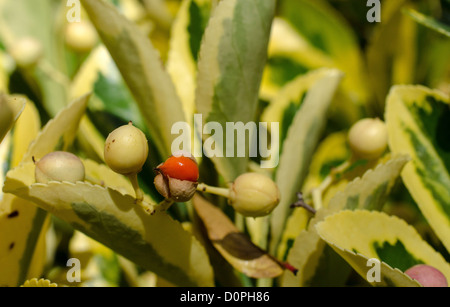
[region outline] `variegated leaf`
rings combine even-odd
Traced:
[[[267,56],[267,47],[276,1],[249,1],[225,0],[220,2],[214,10],[204,35],[199,55],[196,96],[196,107],[205,123],[213,122],[218,123],[223,131],[232,131],[224,141],[225,132],[221,133],[216,131],[203,134],[203,140],[213,141],[215,148],[214,153],[206,152],[212,159],[219,172],[227,182],[231,182],[242,173],[246,171],[249,155],[250,141],[246,143],[234,137],[235,132],[233,126],[238,124],[249,125],[249,140],[256,135],[256,130],[252,123],[256,114],[262,72]],[[246,150],[243,158],[238,151],[242,149]],[[204,146],[207,151],[210,146]],[[217,126],[212,130],[218,130]]]
[[[437,252],[421,238],[414,228],[401,219],[394,216],[390,216],[382,212],[359,210],[352,211],[345,210],[339,213],[332,215],[316,225],[318,233],[332,248],[351,264],[356,271],[366,280],[370,266],[362,261],[355,261],[357,255],[378,260],[388,265],[383,267],[379,281],[374,280],[370,283],[375,286],[412,286],[417,283],[402,272],[417,264],[425,264],[433,266],[442,272],[450,280],[450,264],[446,262],[442,255]]]
[[[180,286],[213,286],[212,271],[205,250],[195,238],[184,230],[180,223],[174,220],[166,212],[160,212],[150,215],[135,203],[135,198],[129,194],[124,194],[115,188],[84,182],[71,183],[54,181],[47,184],[34,183],[34,163],[24,163],[18,167],[8,172],[4,188],[5,192],[11,193],[35,203],[41,208],[70,224],[76,229],[84,233],[139,265]],[[105,172],[101,165],[91,162],[85,164],[87,178],[94,178]]]
[[[315,225],[329,215],[330,215],[345,209],[358,209],[377,210],[381,209],[385,202],[390,190],[400,175],[401,171],[409,158],[405,156],[399,156],[391,159],[385,163],[379,165],[374,169],[369,170],[361,177],[356,178],[346,186],[345,190],[337,192],[333,198],[329,202],[328,207],[324,207],[318,210],[315,216],[309,223],[307,230],[303,231],[295,240],[291,249],[288,254],[287,261],[300,270],[296,276],[287,272],[283,276],[282,284],[286,286],[303,286],[308,285],[315,276],[320,257],[325,247],[324,243],[320,238],[316,230]]]
[[[388,128],[389,142],[390,149],[395,153],[409,154],[413,160],[406,165],[402,173],[402,179],[426,219],[446,248],[450,251],[450,149],[449,145],[450,135],[450,101],[448,95],[436,90],[432,90],[422,86],[399,86],[392,87],[386,103],[386,119]]]
[[[276,171],[275,180],[280,190],[281,199],[279,204],[273,211],[270,218],[270,225],[272,234],[270,248],[272,252],[276,251],[287,218],[289,213],[289,207],[294,201],[297,192],[299,192],[307,175],[310,162],[325,127],[327,119],[326,115],[333,96],[343,76],[341,72],[337,70],[327,70],[322,77],[310,87],[300,109],[296,113],[288,130],[286,139],[283,143],[283,149],[280,158],[279,165]]]
[[[99,0],[81,0],[83,5],[115,62],[138,105],[152,139],[162,157],[170,156],[172,141],[176,138],[171,133],[172,124],[185,120],[181,103],[169,74],[164,68],[158,53],[149,40],[138,26],[123,16],[112,4]]]

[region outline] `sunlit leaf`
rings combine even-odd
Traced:
[[[324,66],[336,68],[345,73],[346,77],[342,82],[342,86],[348,94],[349,103],[361,106],[366,104],[367,94],[368,93],[363,59],[354,30],[349,25],[346,19],[326,1],[308,0],[285,0],[280,2],[279,16],[288,22],[299,34],[306,43],[312,49],[309,53],[312,59],[314,53],[316,58],[328,58],[329,63],[322,66],[313,66],[309,69],[313,69]]]
[[[409,9],[404,11],[417,22],[442,34],[448,37],[450,37],[450,25],[444,23],[439,21],[432,17],[428,16],[425,15],[413,9]]]
[[[73,101],[66,107],[59,112],[56,117],[49,121],[31,144],[27,152],[23,157],[23,161],[30,161],[34,157],[36,161],[41,158],[49,152],[57,150],[67,150],[72,144],[78,130],[80,121],[84,115],[91,94],[87,93]]]
[[[332,168],[338,166],[349,158],[350,152],[347,143],[347,132],[337,132],[326,137],[319,145],[313,156],[310,166],[309,171],[302,188],[303,194],[310,192],[314,188],[318,187],[320,184],[330,172]],[[302,209],[298,210],[294,210],[287,220],[285,228],[278,249],[278,257],[286,257],[289,249],[297,237],[306,227],[311,215],[308,211]],[[326,190],[331,192],[324,195],[323,205],[327,207],[329,195],[334,193],[336,188],[333,186]],[[344,187],[349,182],[345,181],[343,184],[339,182],[339,187]]]
[[[241,123],[246,124],[254,120],[259,96],[259,89],[263,68],[267,55],[267,46],[276,2],[272,0],[268,1],[247,1],[225,0],[220,2],[214,11],[205,32],[199,54],[196,97],[196,105],[198,112],[202,114],[205,123],[213,121],[219,123],[225,132],[226,123]],[[248,153],[248,146],[239,142],[235,139],[224,141],[222,135],[216,131],[209,138],[215,140],[215,152],[222,152],[222,157],[212,156],[213,162],[225,181],[230,182],[246,170],[248,159],[248,154],[243,157],[236,157],[235,149],[245,145]],[[250,128],[249,136],[254,136],[257,132]],[[204,134],[202,138],[206,139],[208,135]],[[231,149],[233,153],[227,152]]]
[[[7,72],[5,67],[8,60],[6,57],[5,53],[1,50],[0,51],[0,92],[2,92],[6,93],[7,91],[8,86],[9,82],[8,77],[8,72]]]
[[[340,165],[350,158],[351,154],[347,138],[347,131],[343,131],[330,134],[320,143],[314,155],[308,175],[308,176],[303,187],[303,191],[309,191],[313,188],[317,187],[330,173],[332,169]]]
[[[50,280],[46,279],[42,279],[32,278],[32,279],[25,281],[23,285],[20,286],[23,287],[57,287],[59,286],[55,283],[52,283]]]
[[[330,215],[345,209],[355,209],[380,210],[384,204],[392,186],[397,181],[401,171],[409,158],[405,156],[399,156],[391,159],[385,163],[379,165],[374,169],[369,170],[361,177],[356,178],[346,186],[345,190],[336,193],[327,206],[319,209],[314,217],[309,223],[307,230],[303,231],[295,240],[286,260],[299,270],[296,276],[287,272],[283,274],[283,285],[290,286],[308,285],[314,277],[325,245],[317,233],[315,225],[329,215]]]
[[[370,86],[376,96],[377,102],[377,111],[382,113],[384,109],[385,100],[390,88],[393,84],[409,84],[415,82],[414,78],[417,74],[417,52],[416,44],[418,44],[417,25],[407,16],[400,12],[407,1],[401,0],[399,1],[391,1],[382,6],[381,15],[383,22],[376,27],[368,43],[367,50],[367,63],[370,82]]]
[[[326,122],[326,115],[333,96],[342,78],[342,72],[335,70],[329,70],[323,77],[312,85],[308,91],[300,108],[296,113],[283,144],[283,150],[280,157],[279,165],[276,171],[276,175],[275,180],[280,190],[281,199],[279,204],[271,214],[270,226],[272,233],[270,250],[275,252],[278,244],[289,213],[289,207],[294,201],[296,197],[296,193],[300,191],[303,182],[306,177],[312,156],[322,135]]]
[[[28,150],[28,148],[33,140],[35,139],[39,132],[41,128],[41,123],[38,110],[32,102],[25,98],[26,103],[25,107],[22,113],[16,123],[14,127],[14,131],[12,141],[12,154],[10,167],[12,168],[18,165],[22,161],[24,156]]]
[[[110,249],[82,233],[76,230],[69,243],[69,249],[70,257],[78,259],[80,263],[80,278],[79,285],[82,287],[110,287],[119,286],[122,275],[121,269],[119,261],[119,256]]]
[[[170,77],[162,65],[161,59],[150,41],[136,25],[121,15],[117,9],[108,3],[100,0],[82,0],[81,2],[86,10],[115,62],[136,101],[143,116],[152,139],[162,156],[169,156],[171,152],[171,144],[175,137],[171,132],[172,125],[177,122],[186,121],[180,100]]]
[[[180,224],[164,212],[158,212],[152,215],[147,214],[140,206],[136,205],[134,197],[129,194],[123,194],[116,189],[84,182],[71,183],[67,182],[50,182],[46,184],[34,183],[34,163],[24,163],[18,167],[8,172],[4,190],[36,203],[41,208],[70,224],[76,229],[84,233],[141,266],[180,286],[212,286],[212,272],[208,258],[203,248],[194,237],[185,231]],[[95,176],[92,173],[99,173],[96,163],[85,164],[87,177]]]
[[[30,84],[33,87],[37,81],[38,89],[35,90],[41,97],[46,110],[51,116],[55,116],[68,102],[66,89],[68,80],[64,73],[64,60],[60,48],[61,38],[56,36],[54,30],[57,23],[55,16],[59,16],[59,10],[63,3],[59,3],[49,0],[43,0],[39,2],[28,0],[18,0],[16,1],[0,0],[0,38],[5,45],[7,51],[22,38],[32,37],[38,40],[42,45],[44,55],[38,66],[32,70],[23,70],[22,72],[27,79],[31,79]]]
[[[45,260],[45,230],[47,229],[49,220],[46,212],[38,208],[32,201],[23,199],[10,194],[5,194],[1,203],[2,213],[0,217],[3,221],[0,225],[5,229],[1,232],[2,242],[6,244],[2,250],[3,255],[8,258],[2,264],[7,266],[8,274],[2,274],[2,284],[15,285],[22,283],[28,277],[30,273],[41,274]],[[36,130],[40,124],[38,116],[31,106],[26,106],[25,117],[17,122],[18,128],[14,138],[17,144],[13,143],[13,162],[12,167],[21,162],[32,163],[32,158],[38,159],[52,151],[67,148],[71,145],[75,137],[80,120],[84,114],[89,97],[89,93],[74,101],[67,107],[58,113],[56,117],[48,122],[38,134]],[[34,180],[34,172],[31,172],[28,179]],[[26,153],[22,151],[27,148]],[[20,135],[24,133],[28,136]]]
[[[288,21],[276,15],[272,24],[271,34],[268,47],[268,60],[264,68],[260,94],[262,99],[270,101],[276,96],[282,87],[297,77],[311,70],[317,69],[321,67],[329,67],[333,64],[329,57],[318,51],[306,41]]]
[[[17,286],[24,282],[26,278],[30,278],[42,274],[45,261],[45,236],[40,235],[42,227],[46,227],[46,215],[42,210],[38,210],[33,202],[5,193],[0,203],[0,270],[0,286]]]
[[[319,235],[355,268],[360,275],[365,279],[370,268],[365,262],[354,263],[355,257],[354,253],[363,255],[368,258],[374,258],[387,264],[391,269],[385,268],[387,275],[382,270],[380,283],[372,282],[374,286],[410,286],[414,284],[409,277],[401,273],[417,264],[427,264],[439,269],[449,280],[450,276],[450,266],[440,254],[421,238],[414,228],[395,216],[390,216],[382,212],[370,212],[365,210],[345,211],[330,216],[316,226]]]
[[[280,131],[279,142],[281,144],[274,144],[279,148],[272,148],[273,151],[281,151],[281,147],[287,135],[287,133],[293,122],[295,115],[300,108],[306,97],[308,90],[316,83],[320,80],[330,75],[330,70],[324,69],[319,69],[297,77],[293,80],[289,82],[280,89],[270,102],[270,103],[264,110],[261,116],[261,121],[269,123],[278,123]],[[267,125],[269,129],[272,125]]]
[[[183,105],[183,107],[188,123],[193,125],[192,121],[195,110],[195,95],[197,68],[197,63],[201,42],[209,17],[211,2],[206,0],[184,0],[182,3],[173,24],[170,39],[170,48],[167,63],[167,69],[172,78]]]
[[[195,97],[197,70],[197,62],[201,43],[206,26],[210,16],[211,4],[209,0],[186,0],[182,2],[172,26],[170,41],[170,48],[168,54],[167,64],[167,69],[173,81],[182,104],[187,123],[193,132],[194,127],[194,115],[196,111],[195,102]],[[201,136],[196,133],[191,132],[191,138],[194,148],[201,148],[202,144]],[[197,162],[201,163],[201,157],[196,156]]]
[[[4,94],[0,93],[0,143],[16,121],[22,112],[25,107],[26,102],[24,98],[19,96],[8,96]]]
[[[439,91],[435,91],[422,86],[395,86],[391,90],[386,103],[386,118],[389,135],[389,146],[394,153],[405,153],[411,155],[412,161],[406,165],[402,174],[402,178],[406,186],[425,217],[446,248],[450,251],[450,153],[448,143],[450,136],[450,115],[449,96]]]
[[[102,132],[106,135],[117,127],[119,123],[132,121],[134,125],[138,127],[142,130],[145,130],[145,125],[140,115],[138,107],[117,68],[107,49],[102,44],[92,51],[83,63],[72,81],[69,94],[72,99],[76,98],[88,92],[92,92],[90,107],[91,116],[83,118],[80,124],[80,130],[77,137],[86,152],[92,151],[91,157],[96,157],[98,161],[103,161],[104,139]],[[111,117],[118,118],[114,122]],[[95,126],[93,121],[95,118]]]
[[[16,286],[28,278],[39,276],[43,272],[46,260],[46,231],[41,231],[41,227],[46,230],[49,224],[49,219],[45,219],[43,212],[39,212],[33,203],[6,193],[0,203],[0,226],[2,229],[0,232],[0,242],[6,245],[1,247],[2,260],[0,263],[1,278],[0,285]],[[33,103],[24,98],[26,105],[24,110],[14,126],[14,131],[10,148],[12,152],[11,157],[10,168],[17,166],[21,161],[29,146],[38,133],[40,128],[40,121],[38,112]]]

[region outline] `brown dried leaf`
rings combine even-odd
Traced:
[[[282,263],[254,244],[251,241],[247,236],[239,231],[236,227],[221,210],[200,196],[196,194],[193,199],[193,204],[197,213],[203,222],[209,238],[214,246],[227,261],[237,270],[252,278],[273,278],[282,274],[284,268]]]

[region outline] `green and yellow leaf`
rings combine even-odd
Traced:
[[[0,202],[0,272],[0,286],[18,286],[28,278],[42,275],[45,262],[45,233],[41,236],[41,228],[47,229],[48,223],[48,219],[46,222],[46,214],[36,208],[34,203],[5,192]]]
[[[291,125],[296,112],[300,109],[308,91],[313,85],[322,79],[327,77],[331,74],[331,70],[325,69],[318,69],[297,77],[293,80],[289,82],[280,89],[270,102],[270,103],[264,110],[261,116],[261,122],[268,122],[268,128],[271,127],[270,123],[278,123],[280,131],[280,144],[282,144],[287,135],[287,131]],[[278,148],[274,150],[279,150]]]
[[[183,0],[173,24],[170,40],[170,48],[167,63],[167,69],[173,81],[182,103],[187,122],[192,125],[193,115],[195,112],[195,96],[197,69],[197,63],[202,37],[208,21],[211,8],[211,1],[203,0]]]
[[[391,1],[382,6],[381,15],[383,22],[376,27],[368,43],[367,50],[367,60],[368,74],[371,89],[374,93],[377,100],[376,108],[378,112],[383,112],[385,105],[385,99],[392,84],[409,84],[413,82],[416,75],[417,59],[417,25],[407,16],[402,13],[402,9],[409,1],[403,0],[398,1]],[[392,42],[386,45],[386,41]]]
[[[5,53],[1,50],[0,51],[0,92],[7,93],[8,89],[9,79],[8,73],[5,67],[7,65],[6,63],[8,60]]]
[[[65,107],[70,100],[67,99],[67,91],[68,79],[65,72],[63,53],[60,46],[63,46],[61,36],[55,35],[55,29],[57,22],[55,16],[60,16],[60,8],[66,5],[63,3],[55,3],[50,0],[43,0],[39,2],[27,0],[18,0],[13,2],[6,0],[0,0],[0,39],[8,52],[16,42],[25,37],[32,37],[38,40],[42,44],[43,52],[43,57],[35,68],[21,71],[27,80],[32,79],[31,86],[38,86],[36,90],[42,93],[42,100],[44,107],[51,117],[55,116],[59,111]]]
[[[42,274],[46,259],[46,254],[45,231],[39,232],[43,222],[46,230],[49,220],[44,221],[46,217],[41,212],[37,212],[37,208],[33,203],[17,197],[13,195],[0,193],[3,196],[0,201],[0,242],[2,242],[0,249],[0,270],[2,273],[0,279],[0,285],[17,286],[27,278],[38,276]],[[38,111],[28,99],[22,98],[25,103],[25,106],[14,127],[14,132],[11,138],[12,142],[7,148],[12,151],[11,156],[10,168],[17,166],[21,161],[31,142],[36,136],[40,128],[40,121]],[[2,178],[1,183],[5,181]]]
[[[349,159],[351,155],[351,152],[348,144],[347,131],[341,131],[339,132],[331,133],[320,143],[313,157],[309,171],[302,190],[307,192],[320,185],[323,180],[328,176],[333,168],[337,167]]]
[[[91,106],[101,105],[94,92],[95,83],[98,79],[100,74],[107,74],[109,66],[112,60],[108,52],[104,46],[100,45],[92,51],[84,61],[71,83],[69,90],[69,98],[73,100],[87,93],[92,93],[91,100]],[[87,117],[83,117],[80,123],[79,132],[77,136],[82,148],[87,152],[89,157],[97,157],[97,160],[101,161],[103,160],[104,142],[104,138],[100,133],[91,120]],[[111,77],[117,79],[115,75]],[[132,120],[131,118],[127,120]]]
[[[2,265],[8,273],[2,275],[1,283],[12,286],[21,284],[28,278],[39,276],[42,272],[45,261],[45,234],[49,224],[49,219],[47,213],[36,206],[32,201],[20,198],[10,194],[4,189],[5,194],[0,204],[1,211],[0,218],[0,227],[4,228],[0,234],[2,243],[6,245],[1,250],[3,260]],[[84,114],[90,94],[88,94],[79,98],[57,114],[55,118],[49,121],[43,129],[38,133],[40,122],[37,111],[29,100],[24,99],[26,106],[23,113],[24,117],[18,120],[14,134],[12,147],[13,151],[11,169],[22,163],[32,163],[33,156],[37,159],[54,150],[68,148],[72,143],[77,131],[80,120]],[[34,172],[32,172],[29,179],[34,180]]]
[[[55,283],[52,283],[50,280],[46,279],[41,279],[33,278],[24,282],[22,286],[21,284],[21,287],[57,287],[59,286]]]
[[[333,168],[339,165],[348,159],[350,155],[350,151],[347,144],[347,132],[338,132],[329,135],[321,142],[315,152],[310,165],[309,171],[302,188],[303,194],[309,192],[314,188],[318,187]],[[277,254],[280,259],[284,259],[287,255],[288,251],[299,234],[306,228],[311,215],[307,210],[293,210],[286,222],[286,227],[283,232]],[[324,194],[324,206],[327,206],[330,195],[335,193],[337,187],[333,186],[327,189],[326,197]],[[348,182],[339,182],[339,186],[343,189]]]
[[[361,254],[368,258],[374,258],[385,263],[391,268],[387,277],[382,271],[380,284],[373,281],[372,285],[389,286],[412,286],[412,281],[402,273],[416,264],[426,264],[434,267],[441,271],[449,280],[450,276],[450,266],[440,254],[421,238],[414,228],[401,219],[381,212],[358,210],[352,211],[346,210],[330,216],[316,225],[319,236],[324,240],[353,266],[356,271],[364,278],[366,278],[369,267],[361,261],[355,262],[355,254]]]
[[[272,24],[272,28],[268,48],[268,60],[264,68],[260,95],[263,100],[271,101],[285,85],[297,77],[311,70],[317,69],[321,67],[331,67],[333,64],[329,57],[318,51],[306,41],[288,21],[276,15]]]
[[[448,37],[450,37],[450,26],[430,16],[428,16],[417,11],[413,9],[407,9],[409,10],[405,10],[407,14],[417,22],[444,35]]]
[[[75,231],[69,243],[69,249],[70,257],[78,259],[80,262],[80,281],[79,286],[84,287],[115,287],[120,286],[122,274],[119,258],[120,256],[113,251],[102,244],[87,236],[79,231]],[[64,269],[63,275],[67,275]]]
[[[380,210],[384,204],[389,193],[393,185],[399,177],[402,169],[409,160],[407,156],[398,156],[392,158],[385,163],[378,165],[376,168],[368,170],[362,177],[358,177],[346,185],[345,190],[337,192],[330,200],[328,206],[319,209],[314,217],[310,221],[306,230],[301,232],[294,242],[288,254],[287,261],[299,270],[296,276],[287,272],[282,275],[282,284],[285,286],[304,286],[309,284],[313,280],[317,270],[321,255],[325,245],[318,235],[315,225],[330,215],[346,209],[353,210],[357,209],[374,210]]]
[[[272,49],[277,52],[271,53],[269,59],[270,75],[276,75],[278,86],[282,86],[299,74],[322,67],[336,68],[345,73],[346,77],[342,82],[342,87],[347,96],[346,103],[358,108],[362,107],[367,103],[368,93],[363,59],[356,35],[342,15],[325,1],[309,0],[286,0],[280,2],[278,15],[284,22],[283,28],[289,33],[285,41],[277,32],[278,39],[274,37],[275,42],[280,48]],[[294,32],[298,35],[296,39]]]
[[[173,81],[178,94],[181,100],[186,120],[191,130],[191,141],[195,148],[200,148],[202,145],[201,135],[194,133],[194,113],[196,112],[195,99],[195,92],[197,85],[196,81],[197,75],[197,62],[201,43],[206,26],[210,16],[211,9],[211,5],[210,1],[204,0],[184,0],[181,5],[173,23],[170,39],[170,47],[166,64],[167,70]],[[201,162],[201,157],[196,157],[199,163]]]
[[[450,126],[450,101],[448,95],[436,90],[432,90],[422,86],[394,86],[387,97],[386,118],[389,135],[389,145],[392,152],[411,155],[412,161],[406,165],[402,173],[402,179],[426,219],[446,248],[450,251],[450,154],[448,145]]]
[[[99,0],[81,0],[83,5],[109,51],[138,105],[154,144],[158,149],[161,156],[166,157],[170,155],[172,142],[175,138],[171,133],[172,124],[185,120],[182,105],[170,76],[164,68],[158,53],[146,35],[136,25],[121,14],[112,4]]]
[[[214,121],[221,125],[223,131],[225,131],[226,123],[241,123],[246,124],[254,120],[256,114],[263,68],[267,57],[267,48],[272,20],[275,12],[276,1],[272,0],[266,1],[248,1],[224,0],[219,3],[213,13],[206,29],[200,49],[198,64],[197,85],[195,105],[205,122]],[[224,178],[226,182],[230,182],[247,169],[248,155],[244,157],[237,157],[233,150],[246,144],[238,144],[237,139],[223,141],[222,135],[216,131],[212,134],[203,134],[203,139],[214,141],[215,153],[219,152],[222,156],[217,156],[213,153],[208,152],[218,171]],[[254,135],[257,131],[249,131],[250,136]],[[233,154],[224,152],[232,148]]]
[[[23,159],[30,145],[39,133],[41,128],[41,123],[38,110],[32,102],[25,98],[24,99],[26,103],[23,111],[16,123],[14,127],[14,132],[12,136],[12,152],[10,168],[17,166]]]
[[[0,143],[12,127],[17,120],[24,109],[26,104],[26,100],[22,97],[17,95],[11,96],[6,95],[0,92]]]
[[[276,170],[275,180],[280,190],[280,203],[273,211],[270,218],[270,224],[272,235],[270,246],[270,250],[275,253],[285,225],[286,220],[289,214],[289,207],[294,201],[298,192],[299,192],[306,177],[312,156],[322,135],[326,122],[326,115],[333,96],[342,78],[342,73],[337,70],[327,70],[322,78],[313,84],[309,89],[305,97],[300,109],[296,112],[288,131],[286,138],[282,145],[283,146],[278,167]]]
[[[48,122],[30,145],[28,150],[23,157],[23,161],[31,161],[33,157],[37,160],[41,158],[49,152],[57,150],[67,150],[72,144],[78,130],[79,124],[85,113],[88,102],[91,94],[89,92],[73,101],[63,109],[52,119]]]
[[[71,183],[67,182],[51,182],[47,184],[39,184],[34,182],[34,163],[24,163],[18,167],[8,172],[4,188],[5,192],[12,193],[20,197],[34,202],[41,208],[70,224],[75,228],[141,266],[180,286],[211,286],[213,282],[212,270],[205,250],[195,238],[184,230],[180,223],[174,220],[166,212],[158,212],[153,215],[149,215],[139,206],[135,204],[135,198],[129,194],[124,194],[112,187],[96,185],[86,182]],[[101,166],[93,162],[85,164],[87,177],[93,177],[102,172]]]

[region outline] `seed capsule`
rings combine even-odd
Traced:
[[[355,157],[362,159],[375,159],[381,156],[386,150],[388,143],[388,134],[386,124],[381,120],[377,118],[364,118],[354,124],[349,131],[348,136],[349,144]]]
[[[185,180],[195,182],[199,179],[199,172],[197,163],[193,157],[181,155],[177,156],[173,155],[164,162],[157,167],[159,171],[172,178],[175,178],[181,180]]]
[[[104,156],[106,164],[114,171],[120,174],[125,175],[135,174],[141,171],[143,166],[145,163],[148,156],[148,150],[149,152],[148,143],[145,135],[138,127],[133,126],[131,122],[129,124],[121,126],[110,133],[106,139],[104,151]]]
[[[280,198],[279,190],[275,182],[265,175],[257,173],[244,173],[235,180],[230,189],[229,203],[235,210],[245,216],[256,217],[268,215],[278,205]]]
[[[35,178],[36,182],[46,184],[50,181],[66,181],[74,183],[78,181],[84,181],[85,177],[85,167],[81,160],[75,155],[69,152],[57,151],[48,154],[35,163]]]
[[[197,162],[189,153],[181,153],[179,152],[169,157],[165,162],[160,164],[155,170],[157,174],[154,179],[154,183],[157,190],[164,198],[179,202],[185,202],[191,199],[195,193],[198,182],[199,174]]]

